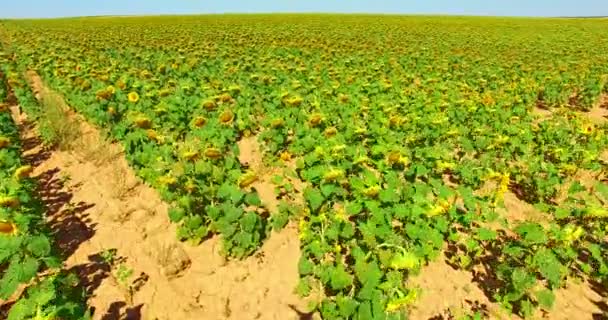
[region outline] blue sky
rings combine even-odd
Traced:
[[[9,18],[36,17],[51,17],[97,15],[174,14],[216,13],[233,12],[333,12],[427,14],[490,15],[515,16],[575,16],[608,15],[608,0],[413,0],[238,0],[73,0],[0,0],[0,17]]]

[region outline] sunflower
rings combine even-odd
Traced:
[[[594,125],[590,124],[583,124],[580,129],[581,133],[585,135],[591,135],[595,130],[595,129]]]
[[[228,125],[232,124],[232,123],[234,119],[234,113],[230,110],[225,110],[220,115],[219,119],[222,124]]]
[[[128,98],[129,102],[136,103],[139,101],[139,94],[136,92],[131,92],[128,94]]]
[[[345,172],[343,170],[337,169],[331,169],[324,174],[323,179],[326,182],[333,182],[344,177],[345,176]]]
[[[226,93],[223,94],[219,96],[219,100],[222,102],[230,102],[232,100],[232,96],[230,94]]]
[[[206,124],[207,120],[207,119],[201,116],[198,116],[192,120],[192,125],[198,128],[199,128]]]
[[[337,134],[337,129],[334,127],[329,127],[324,130],[324,135],[329,138],[335,136],[336,132]]]
[[[0,197],[0,207],[10,208],[14,208],[19,206],[20,202],[18,198],[13,196],[9,197]]]
[[[160,185],[168,186],[172,186],[176,184],[177,183],[177,179],[173,176],[171,174],[167,174],[158,178],[157,181]]]
[[[150,128],[152,124],[151,120],[144,116],[139,116],[141,117],[137,117],[134,121],[134,124],[138,127],[144,129],[148,129]]]
[[[292,157],[292,155],[287,151],[282,151],[280,155],[280,159],[284,161],[290,161]]]
[[[125,90],[127,86],[124,80],[120,79],[116,82],[116,86],[122,90]]]
[[[81,84],[80,85],[80,86],[83,91],[87,91],[87,90],[91,89],[92,85],[89,80],[83,80]]]
[[[33,171],[33,167],[28,165],[26,165],[17,169],[14,174],[14,177],[19,180],[30,176],[30,175]]]
[[[204,153],[206,157],[207,157],[211,159],[218,159],[222,157],[222,154],[220,150],[216,148],[207,148]]]
[[[161,89],[158,94],[160,97],[164,97],[169,96],[172,92],[172,90],[168,88],[163,88],[165,89]]]
[[[313,114],[309,119],[309,124],[313,127],[317,126],[318,125],[323,121],[323,117],[322,115],[317,113],[318,114]]]
[[[386,162],[389,166],[400,165],[406,166],[409,162],[409,160],[407,157],[402,155],[400,151],[394,150],[389,152],[386,156]]]
[[[214,101],[210,100],[208,100],[204,102],[203,101],[202,105],[205,109],[210,111],[216,108],[217,106],[217,105]]]
[[[271,127],[274,128],[279,128],[283,126],[284,124],[284,120],[280,118],[276,118],[271,121]]]
[[[258,177],[256,173],[252,171],[249,171],[239,178],[239,187],[244,188],[248,187],[249,186],[258,180]]]
[[[294,107],[300,106],[301,105],[303,101],[302,97],[298,96],[293,96],[295,97],[292,97],[284,99],[284,103],[289,106]]]
[[[18,231],[18,229],[16,225],[14,223],[6,221],[1,221],[0,224],[0,234],[11,235],[16,235]]]
[[[0,149],[4,148],[10,145],[10,139],[6,137],[1,137],[0,135]]]
[[[338,101],[341,103],[347,103],[349,100],[349,96],[345,94],[339,94],[338,97]]]
[[[182,153],[182,158],[188,161],[193,161],[197,159],[198,157],[198,152],[194,151],[187,151]]]

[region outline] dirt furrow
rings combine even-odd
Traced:
[[[14,117],[20,125],[25,159],[35,167],[34,176],[39,180],[40,188],[39,192],[48,209],[48,220],[57,239],[61,253],[67,258],[65,267],[78,273],[89,295],[88,303],[94,310],[94,319],[298,319],[298,315],[293,309],[303,310],[305,306],[293,291],[298,281],[297,263],[300,255],[297,230],[291,226],[272,234],[256,255],[241,261],[228,261],[219,254],[221,244],[217,238],[211,238],[201,245],[193,247],[176,240],[175,226],[169,222],[167,214],[168,206],[162,202],[155,191],[138,180],[124,158],[120,145],[109,143],[100,137],[99,131],[73,112],[68,112],[66,121],[75,121],[80,129],[76,148],[66,151],[45,148],[41,143],[36,128],[18,108],[13,108]],[[34,91],[41,100],[52,94],[36,76],[32,82]]]

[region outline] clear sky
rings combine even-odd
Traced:
[[[102,15],[179,14],[241,12],[245,13],[262,12],[326,12],[367,13],[439,14],[523,16],[577,16],[608,15],[608,0],[307,0],[303,1],[295,0],[0,0],[0,17],[9,18],[36,17],[52,17]]]

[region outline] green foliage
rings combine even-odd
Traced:
[[[608,259],[605,248],[608,188],[599,180],[593,188],[575,182],[582,169],[601,177],[608,165],[601,155],[608,147],[607,124],[594,124],[579,111],[590,110],[605,92],[608,57],[602,21],[582,20],[342,16],[264,16],[186,17],[156,17],[88,19],[86,28],[74,28],[74,19],[4,22],[0,29],[15,58],[10,70],[34,69],[78,111],[93,123],[108,129],[124,147],[127,158],[140,177],[155,188],[172,207],[168,217],[178,225],[178,238],[198,242],[213,234],[221,235],[226,255],[242,258],[257,250],[271,229],[280,229],[291,219],[298,219],[302,256],[299,262],[301,280],[296,291],[304,295],[319,291],[323,299],[315,305],[325,319],[402,319],[417,295],[405,282],[444,250],[448,242],[458,252],[450,261],[466,269],[493,258],[489,272],[500,285],[494,298],[506,308],[525,316],[552,306],[556,289],[566,286],[566,279],[581,272],[603,283],[608,279]],[[266,214],[258,192],[252,185],[258,178],[247,165],[239,163],[239,139],[255,134],[267,163],[279,166],[295,162],[297,180],[303,181],[304,210],[290,210],[292,204],[283,198],[278,212]],[[518,197],[540,211],[543,221],[499,221],[507,196]],[[281,177],[272,180],[288,193],[296,193]],[[543,117],[541,107],[551,112]]]
[[[0,223],[3,227],[0,231],[0,300],[7,300],[16,296],[17,299],[8,312],[8,320],[41,319],[88,319],[89,317],[85,309],[85,299],[83,290],[77,286],[79,280],[72,274],[61,272],[61,259],[55,253],[51,236],[44,222],[44,209],[41,202],[35,196],[35,182],[27,176],[31,168],[21,164],[18,131],[8,110],[0,110],[0,136],[11,142],[0,148],[0,198],[3,202],[0,206]],[[0,77],[0,103],[3,103],[9,89],[6,85],[7,79]],[[24,293],[18,292],[24,285],[26,288]]]

